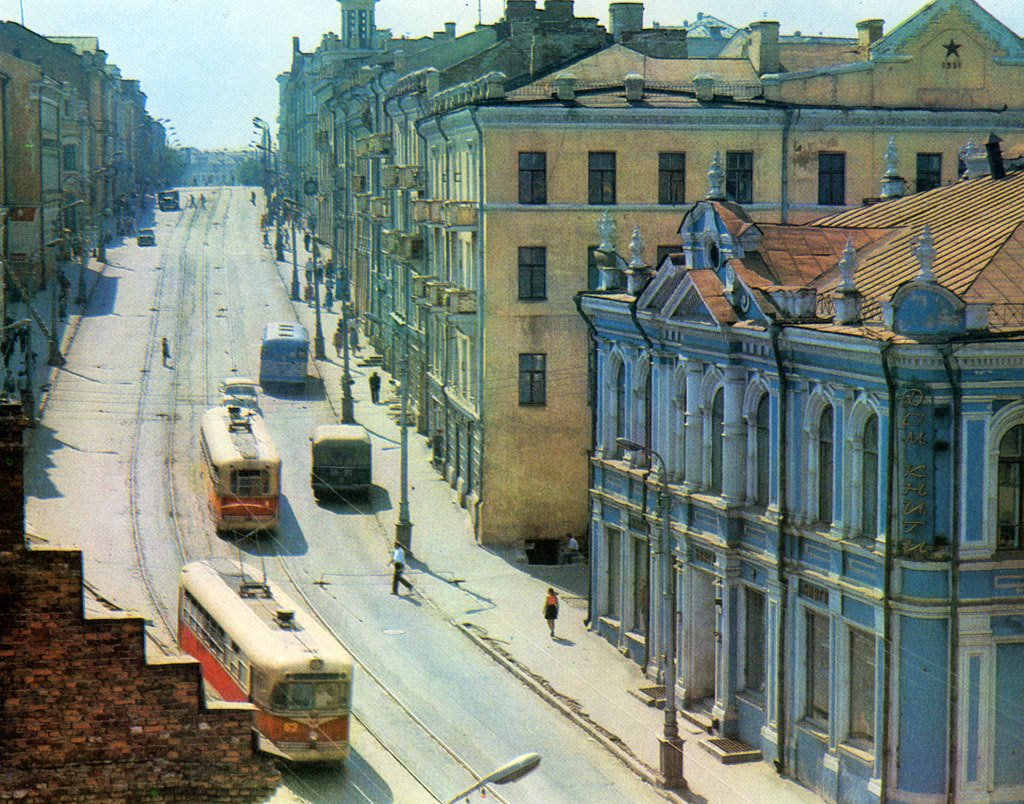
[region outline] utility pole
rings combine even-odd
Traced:
[[[408,493],[409,487],[408,452],[408,391],[410,350],[409,345],[410,310],[411,296],[409,284],[411,271],[410,265],[406,262],[404,276],[403,351],[400,378],[401,387],[400,428],[400,498],[398,518],[396,525],[396,540],[407,550],[411,551],[412,524],[410,517]]]
[[[322,360],[326,358],[325,341],[322,326],[320,295],[320,286],[317,261],[319,248],[316,239],[316,219],[310,221],[311,244],[313,269],[312,278],[314,287],[315,313],[314,359]]]
[[[300,286],[297,267],[297,246],[296,217],[298,213],[297,206],[295,202],[289,199],[283,199],[282,203],[290,207],[292,251],[292,258],[293,268],[291,284],[291,301],[301,301]]]

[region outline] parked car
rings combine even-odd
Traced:
[[[231,377],[223,380],[219,388],[222,395],[221,405],[225,407],[234,406],[262,415],[259,399],[259,395],[262,390],[252,379],[245,377]]]
[[[142,246],[156,246],[155,230],[149,228],[139,230],[137,237],[137,245]]]

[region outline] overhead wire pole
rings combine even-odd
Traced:
[[[410,350],[409,337],[411,294],[409,284],[411,266],[406,262],[404,275],[403,348],[400,376],[401,403],[400,411],[400,498],[398,516],[396,523],[396,540],[406,549],[411,551],[412,523],[410,517],[409,503],[408,430],[408,394]]]

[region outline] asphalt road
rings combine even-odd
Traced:
[[[314,371],[305,394],[289,397],[264,395],[263,412],[283,458],[284,492],[282,525],[274,537],[219,537],[214,531],[204,498],[197,439],[199,417],[218,400],[217,384],[231,374],[257,377],[260,333],[266,322],[295,320],[294,308],[259,237],[258,211],[245,188],[207,190],[208,209],[156,214],[157,247],[141,249],[132,243],[109,252],[112,264],[98,284],[63,373],[54,386],[29,457],[29,526],[55,543],[79,545],[85,552],[86,578],[109,598],[150,618],[155,644],[172,644],[177,572],[183,562],[210,557],[241,557],[297,591],[341,638],[358,662],[353,705],[361,724],[353,733],[353,756],[345,768],[285,767],[286,786],[298,797],[315,802],[406,802],[443,800],[516,756],[535,750],[544,757],[540,767],[521,781],[494,791],[512,802],[633,802],[661,800],[614,758],[476,648],[427,599],[391,597],[387,562],[398,496],[398,450],[392,441],[374,436],[375,492],[366,504],[318,506],[309,489],[309,435],[317,424],[337,421],[335,413]],[[464,512],[450,505],[432,511],[414,510],[414,520],[463,527]],[[172,367],[161,366],[160,338],[171,340]],[[323,326],[329,343],[334,316]],[[70,533],[63,522],[80,523]]]

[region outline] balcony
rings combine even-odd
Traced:
[[[382,250],[399,260],[406,261],[418,260],[422,256],[423,246],[423,238],[418,234],[395,230],[387,230],[382,233]]]
[[[396,189],[400,187],[399,177],[401,168],[395,165],[386,165],[382,167],[381,174],[382,187],[385,189]]]
[[[369,200],[368,210],[370,217],[376,220],[382,220],[390,216],[390,206],[389,199],[385,197],[371,197]]]
[[[436,307],[447,307],[447,292],[450,286],[443,282],[439,281],[429,281],[425,284],[424,291],[424,297],[431,306]]]
[[[355,141],[355,155],[358,157],[367,157],[374,158],[383,157],[389,155],[391,151],[391,137],[390,133],[384,132],[380,132],[364,137],[360,138]]]
[[[412,199],[412,217],[413,221],[418,223],[439,224],[443,224],[443,202],[439,200],[427,199]]]
[[[423,171],[419,165],[406,165],[402,166],[397,166],[398,178],[398,188],[405,190],[411,190],[420,189],[424,186]]]
[[[444,203],[443,214],[445,227],[460,229],[477,227],[478,223],[478,208],[475,202],[459,201],[449,201]]]
[[[452,315],[475,313],[477,305],[476,292],[471,290],[451,288],[447,295],[447,301],[448,313]]]

